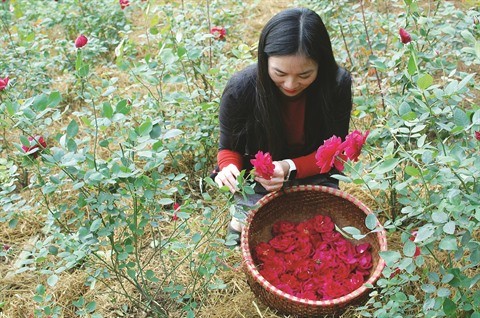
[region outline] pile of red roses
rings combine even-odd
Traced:
[[[260,242],[254,249],[256,257],[260,262],[259,269],[260,274],[273,285],[284,292],[303,299],[318,300],[326,300],[338,298],[347,294],[362,286],[370,274],[372,263],[371,246],[367,243],[355,245],[335,230],[335,225],[329,216],[318,215],[312,218],[299,223],[287,221],[277,221],[272,228],[273,238],[268,242]]]

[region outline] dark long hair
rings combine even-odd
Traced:
[[[254,128],[259,149],[270,152],[275,160],[281,159],[285,155],[285,134],[282,122],[280,104],[280,92],[268,74],[268,58],[272,56],[283,56],[300,54],[316,61],[319,66],[317,78],[307,89],[307,98],[305,122],[305,133],[307,148],[318,147],[319,126],[329,124],[329,115],[333,108],[332,94],[335,84],[338,67],[333,54],[330,38],[323,22],[318,14],[311,10],[304,8],[293,8],[282,11],[269,20],[262,30],[259,41],[258,49],[256,106],[254,110],[255,123]],[[324,119],[322,123],[317,122],[319,117]]]

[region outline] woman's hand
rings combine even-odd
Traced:
[[[219,172],[218,173],[214,180],[216,180],[215,181],[219,187],[226,186],[227,186],[232,193],[234,193],[238,190],[237,185],[238,183],[236,179],[239,176],[240,172],[237,167],[233,164],[229,164],[229,165],[225,167]]]
[[[267,179],[260,177],[256,176],[255,181],[260,183],[266,190],[270,192],[280,190],[283,186],[284,181],[287,174],[289,170],[289,164],[284,161],[274,161],[273,163],[275,167],[274,170],[273,175],[271,179]]]

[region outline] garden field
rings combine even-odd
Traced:
[[[451,317],[480,318],[480,115],[478,74],[480,62],[480,1],[410,0],[264,0],[2,0],[0,8],[0,317],[223,317],[284,317],[257,299],[246,282],[241,252],[226,237],[226,229],[232,213],[232,194],[218,187],[209,176],[217,163],[219,99],[231,74],[256,61],[257,40],[264,23],[280,10],[291,7],[306,7],[314,10],[322,17],[330,34],[337,63],[351,72],[353,81],[353,108],[350,130],[370,131],[358,161],[347,162],[342,175],[337,175],[341,189],[365,203],[375,215],[374,225],[368,217],[365,225],[373,232],[385,229],[389,248],[379,255],[387,264],[364,305],[349,308],[341,317]],[[355,236],[354,228],[346,232]]]

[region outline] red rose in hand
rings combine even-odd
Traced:
[[[322,233],[331,232],[335,229],[335,225],[329,216],[318,215],[311,219],[313,226],[313,227],[318,233]]]
[[[409,43],[412,40],[410,35],[405,29],[401,28],[399,29],[399,33],[401,40],[402,43],[405,44]]]
[[[216,26],[215,26],[211,28],[210,32],[214,37],[217,40],[225,40],[226,33],[226,29],[222,27]]]
[[[46,141],[44,140],[43,136],[36,136],[34,137],[28,137],[29,145],[22,145],[22,148],[25,153],[29,153],[33,158],[37,158],[39,154],[40,151],[47,147]]]
[[[354,161],[358,161],[358,158],[361,152],[363,146],[368,136],[369,132],[368,130],[364,135],[360,132],[356,130],[351,133],[347,135],[345,141],[343,142],[343,146],[345,153],[345,154],[349,160]]]
[[[254,168],[255,174],[257,176],[261,177],[265,179],[270,179],[273,175],[275,166],[272,162],[272,158],[269,152],[263,153],[262,151],[258,151],[256,155],[255,154],[255,159],[251,159],[250,161]]]
[[[88,42],[88,38],[82,34],[80,35],[79,35],[75,41],[75,47],[77,48],[81,48],[85,46]]]
[[[0,78],[0,91],[4,90],[7,86],[9,81],[9,78],[7,77],[3,78]]]
[[[344,167],[344,162],[347,158],[343,153],[343,146],[342,141],[340,137],[333,136],[323,142],[325,143],[319,147],[316,153],[315,157],[317,161],[316,164],[320,169],[320,173],[326,173],[330,171],[333,166],[339,171],[343,171]]]

